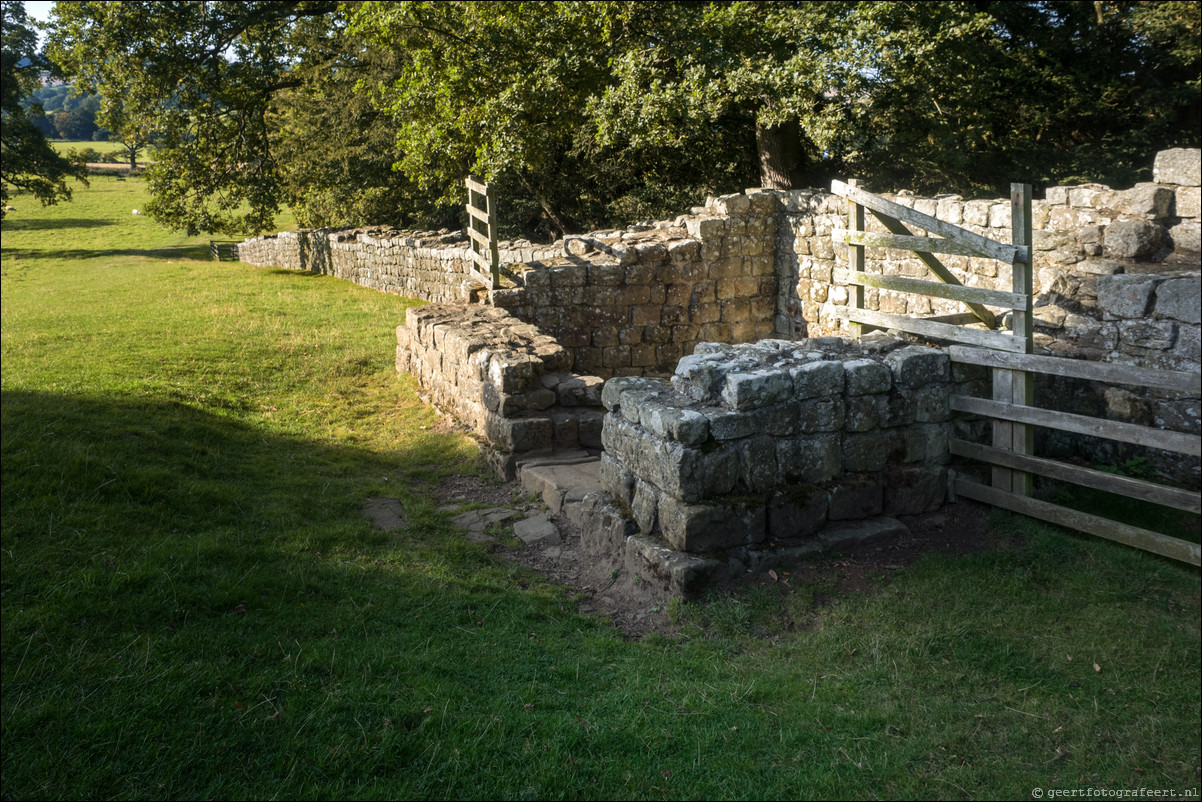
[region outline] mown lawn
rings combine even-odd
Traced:
[[[2,228],[2,794],[5,799],[113,798],[756,798],[1031,798],[1033,789],[1161,789],[1196,796],[1200,782],[1200,611],[1198,570],[1005,515],[994,519],[999,548],[967,557],[926,558],[874,590],[813,611],[812,594],[766,590],[677,607],[684,635],[629,642],[603,620],[578,616],[571,595],[459,536],[432,499],[440,477],[483,470],[469,439],[443,431],[410,380],[394,371],[395,328],[412,302],[325,277],[208,261],[206,240],[172,234],[129,212],[145,203],[141,182],[98,177],[70,203],[44,210],[19,196]],[[406,507],[407,527],[387,534],[373,530],[358,510],[370,496],[392,496]]]

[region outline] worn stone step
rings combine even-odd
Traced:
[[[584,494],[601,490],[599,458],[589,457],[583,460],[571,459],[563,461],[538,461],[524,464],[519,471],[519,477],[524,489],[541,497],[552,515],[560,514],[565,504],[576,503],[583,499]]]

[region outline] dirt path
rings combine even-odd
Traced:
[[[848,595],[871,592],[926,553],[967,554],[990,547],[993,541],[986,527],[987,508],[965,501],[943,507],[939,512],[901,518],[908,530],[907,534],[833,553],[818,554],[790,568],[781,568],[773,577],[768,571],[747,574],[716,591],[737,594],[762,584],[778,584],[786,594],[810,586],[824,589],[814,597],[815,611]],[[648,633],[677,634],[677,628],[668,617],[668,599],[648,584],[639,582],[627,572],[617,558],[599,559],[584,552],[580,545],[580,534],[562,514],[553,519],[562,537],[562,542],[542,542],[514,549],[497,541],[496,552],[580,593],[579,612],[606,616],[630,638],[637,639]],[[515,507],[523,513],[536,511],[541,506],[526,500],[520,483],[496,484],[474,477],[451,477],[438,488],[439,504],[449,505],[466,500],[501,507]]]

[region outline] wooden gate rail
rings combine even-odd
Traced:
[[[1202,513],[1201,495],[1138,479],[1124,477],[1031,455],[1029,449],[1008,447],[996,438],[992,447],[953,438],[949,445],[950,453],[1024,476],[1036,474],[1193,513]],[[955,494],[1092,534],[1195,565],[1200,565],[1200,545],[1030,497],[1023,489],[997,483],[990,487],[961,476],[953,480]],[[990,367],[996,372],[1021,372],[1029,376],[1031,372],[1169,390],[1196,397],[1202,394],[1202,378],[1197,374],[1034,355],[1005,353],[953,345],[948,351],[953,362]],[[951,409],[1025,424],[1096,436],[1196,456],[1202,456],[1202,437],[1075,414],[1039,409],[1034,406],[952,395]]]
[[[1019,354],[1030,354],[1033,350],[1032,310],[1033,296],[1031,186],[1019,183],[1011,184],[1011,244],[997,242],[963,228],[866,192],[854,182],[832,182],[832,192],[848,200],[848,229],[832,231],[832,240],[848,243],[849,270],[836,270],[835,277],[854,288],[852,307],[835,307],[835,316],[852,323],[857,335],[863,324],[896,329],[917,335]],[[965,327],[965,315],[914,318],[864,309],[864,286],[918,294],[963,302],[975,319],[986,324],[988,331]],[[1011,265],[1011,292],[966,287],[932,254],[937,253],[965,254],[998,260]],[[911,250],[940,283],[865,273],[865,246]],[[1029,372],[998,368],[994,370],[994,402],[1031,405],[1033,396],[1033,382]],[[993,446],[1028,455],[1033,451],[1033,431],[1028,423],[999,417],[993,424]],[[993,486],[1029,496],[1031,476],[1026,472],[998,465],[993,472]],[[988,305],[1011,310],[1011,333],[995,331],[998,323]],[[890,233],[881,234],[864,231],[864,210],[869,209]],[[905,223],[919,227],[940,237],[915,237]]]
[[[469,274],[490,289],[497,289],[500,285],[500,264],[495,212],[489,185],[476,181],[469,176],[464,182],[468,192],[466,207],[468,218],[467,233],[470,240],[470,255]]]

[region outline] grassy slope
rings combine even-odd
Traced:
[[[1199,784],[1199,590],[1197,570],[1002,516],[997,525],[1009,547],[965,559],[927,559],[876,593],[814,613],[807,594],[761,592],[680,608],[687,637],[627,643],[602,622],[578,617],[570,597],[460,538],[430,502],[430,483],[451,470],[479,469],[470,442],[434,430],[435,417],[391,366],[394,328],[408,302],[328,278],[205,261],[203,240],[175,236],[128,212],[144,203],[140,182],[98,178],[70,204],[41,210],[19,199],[3,230],[2,326],[3,432],[3,796],[7,798],[156,797],[499,798],[1028,798],[1032,787],[1188,788]],[[407,506],[408,528],[388,534],[373,532],[356,510],[371,495],[395,495]]]

